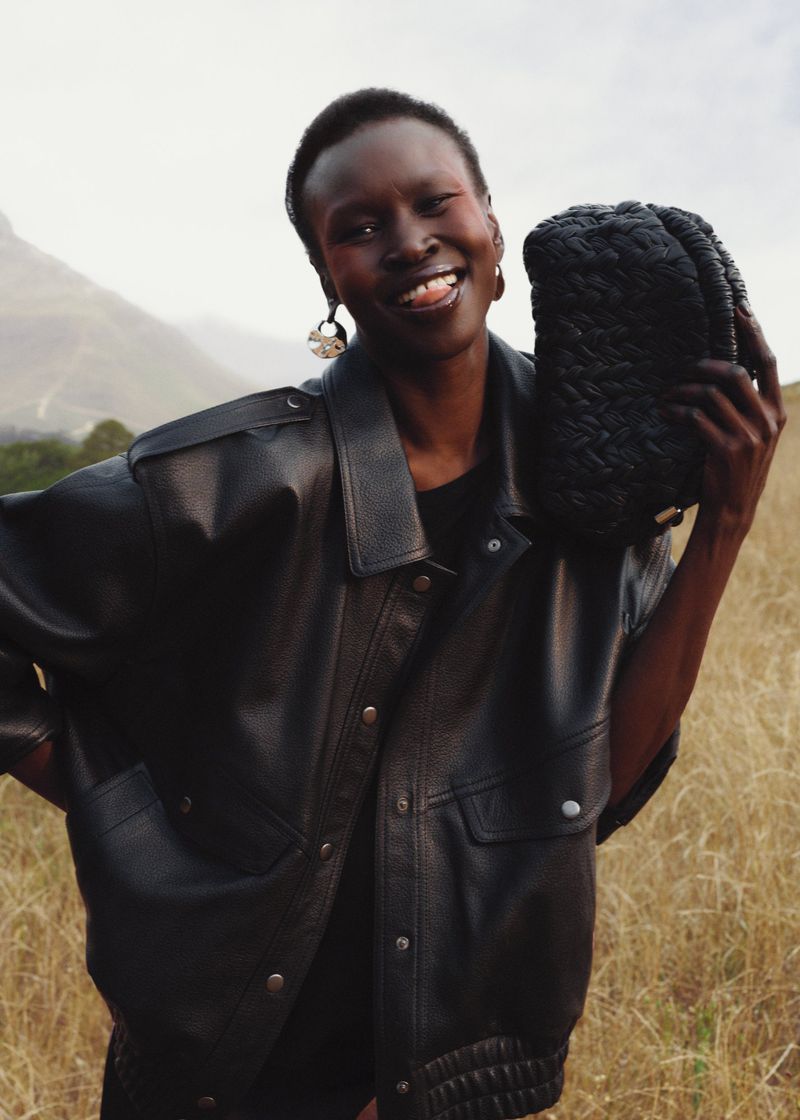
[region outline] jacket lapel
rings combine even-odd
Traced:
[[[527,356],[515,350],[494,334],[489,333],[490,347],[489,392],[494,412],[494,430],[495,450],[498,460],[499,490],[497,504],[497,511],[506,516],[520,516],[536,519],[534,493],[535,471],[535,377],[533,361]]]
[[[351,571],[358,576],[368,576],[427,557],[431,552],[418,515],[415,490],[386,393],[379,375],[356,338],[346,352],[327,367],[322,379],[323,390],[332,428],[341,477]]]

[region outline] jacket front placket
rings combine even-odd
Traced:
[[[423,822],[427,793],[427,753],[432,715],[437,711],[435,654],[444,633],[464,621],[531,544],[529,540],[502,516],[491,510],[480,529],[468,540],[459,576],[447,572],[446,595],[411,666],[403,693],[395,708],[382,743],[376,821],[374,983],[375,999],[376,1080],[381,1120],[409,1120],[421,1117],[420,1088],[415,1079],[419,982],[422,969],[420,928],[426,905],[435,905],[435,900],[425,900],[425,864],[430,855],[425,849]],[[442,573],[430,578],[442,582]]]

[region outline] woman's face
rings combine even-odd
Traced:
[[[412,118],[398,118],[365,126],[320,154],[305,183],[305,203],[318,248],[313,258],[329,300],[342,303],[354,317],[362,343],[377,363],[419,358],[438,359],[454,357],[485,340],[485,316],[496,291],[496,267],[502,255],[502,239],[487,197],[478,196],[465,160],[455,142],[439,128]]]

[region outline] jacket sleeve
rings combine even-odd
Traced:
[[[57,734],[61,723],[57,705],[39,686],[33,662],[54,673],[73,674],[90,681],[108,679],[137,642],[147,620],[155,569],[150,524],[144,497],[129,471],[126,457],[120,456],[72,474],[44,491],[0,497],[0,773],[10,769],[41,742]]]
[[[631,653],[649,621],[675,569],[675,565],[671,557],[671,534],[667,532],[638,546],[632,546],[628,551],[624,592],[625,610],[623,616],[623,627],[627,635],[621,665]],[[647,768],[624,798],[614,806],[605,808],[598,819],[597,843],[604,841],[618,828],[630,822],[658,789],[677,756],[680,734],[679,722]]]

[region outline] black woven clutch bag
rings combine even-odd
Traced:
[[[576,205],[538,225],[524,241],[524,262],[531,284],[539,408],[537,440],[539,498],[544,511],[565,529],[606,545],[630,544],[659,532],[699,498],[704,452],[699,439],[684,426],[667,422],[657,410],[664,389],[685,378],[694,362],[708,356],[749,366],[748,356],[738,353],[734,307],[747,299],[744,283],[733,261],[709,225],[699,216],[676,208],[629,201],[615,205]]]

